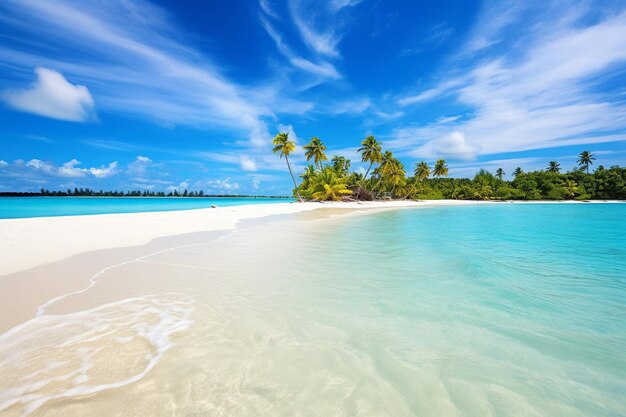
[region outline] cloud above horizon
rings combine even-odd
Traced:
[[[95,102],[86,86],[70,84],[61,73],[43,67],[39,67],[35,69],[37,80],[30,88],[18,90],[4,90],[0,96],[12,107],[17,110],[55,119],[76,122],[83,122],[93,119],[95,115]]]
[[[536,32],[526,32],[522,43],[516,42],[503,52],[499,50],[477,62],[471,61],[468,66],[461,61],[457,63],[464,71],[453,71],[431,88],[397,99],[402,107],[431,105],[435,101],[450,97],[468,116],[449,125],[435,121],[425,125],[396,128],[391,144],[406,150],[410,155],[428,157],[453,155],[438,146],[452,135],[463,135],[462,146],[458,137],[454,140],[467,150],[460,159],[472,158],[471,148],[476,150],[473,156],[572,145],[626,140],[626,104],[623,97],[617,96],[610,90],[603,93],[599,86],[616,75],[611,71],[622,71],[626,60],[626,12],[604,16],[601,20],[586,24],[585,16],[591,11],[584,7],[578,7],[558,18],[550,13],[543,13],[536,25]],[[509,25],[527,15],[528,10],[516,5],[506,15],[496,19],[478,19],[489,23],[480,36],[471,38],[464,51],[483,50],[506,41],[496,36],[505,28],[504,19]],[[484,12],[491,16],[494,10]]]
[[[626,120],[626,3],[611,1],[599,5],[589,0],[529,0],[434,3],[382,2],[371,0],[256,0],[246,6],[234,1],[189,7],[183,2],[68,0],[8,0],[0,3],[0,130],[3,140],[0,186],[34,189],[40,184],[124,187],[161,190],[186,184],[193,186],[239,187],[239,193],[288,194],[293,186],[284,161],[271,152],[271,137],[285,130],[299,145],[290,159],[296,179],[307,164],[301,147],[314,135],[323,139],[330,155],[341,154],[351,159],[353,170],[364,168],[356,151],[362,138],[374,135],[408,167],[420,160],[447,159],[453,175],[463,175],[481,164],[489,167],[492,161],[514,161],[542,165],[547,156],[569,158],[576,149],[612,151],[602,156],[602,164],[625,163]]]
[[[162,11],[147,2],[139,1],[130,4],[121,0],[114,0],[105,4],[91,0],[77,3],[65,0],[54,0],[47,2],[9,0],[0,6],[20,20],[17,30],[31,30],[46,36],[49,47],[42,54],[34,55],[0,46],[0,63],[23,66],[25,70],[36,63],[46,62],[46,66],[57,68],[62,72],[84,81],[103,109],[146,118],[165,125],[183,124],[203,128],[215,128],[243,132],[252,146],[264,146],[270,138],[264,118],[275,116],[270,103],[263,99],[277,94],[263,85],[258,92],[253,88],[244,87],[227,79],[211,60],[177,41],[173,35],[174,27]],[[61,83],[62,76],[44,72],[38,83],[44,86],[35,91],[47,93],[46,97],[57,91],[54,87]],[[60,61],[53,56],[56,46],[76,49],[80,58],[72,61]],[[36,108],[32,93],[24,98],[17,96],[11,99],[14,106],[24,109],[27,98],[32,108]],[[61,111],[53,114],[52,106],[47,106],[39,111],[61,117]],[[296,103],[292,108],[280,107],[282,112],[301,111]],[[93,61],[92,50],[98,50],[98,61]],[[80,115],[75,113],[65,116],[75,121]],[[80,96],[84,104],[86,87]]]
[[[333,62],[342,57],[337,47],[343,36],[339,32],[343,25],[341,16],[343,9],[354,7],[362,1],[346,1],[333,1],[327,4],[306,0],[286,0],[287,12],[285,16],[281,16],[270,3],[270,0],[259,0],[261,12],[260,19],[263,27],[275,44],[277,49],[295,68],[315,75],[320,77],[310,85],[319,83],[326,79],[338,79],[343,78]],[[276,27],[292,26],[299,35],[299,41],[304,44],[306,52],[311,58],[305,58],[294,51],[294,47],[290,46],[281,32]]]

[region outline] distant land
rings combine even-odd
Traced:
[[[95,190],[87,188],[80,188],[68,189],[64,191],[42,189],[38,192],[0,192],[0,197],[188,197],[201,198],[205,197],[216,198],[275,198],[290,199],[294,197],[282,196],[260,195],[230,194],[205,194],[202,190],[196,191],[183,190],[179,191],[178,190],[167,192],[160,191],[158,192],[145,190],[115,191],[111,191]]]

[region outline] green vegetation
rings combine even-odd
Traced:
[[[362,200],[385,199],[453,199],[476,200],[557,200],[626,199],[626,169],[615,165],[607,169],[601,165],[593,172],[589,172],[590,167],[596,159],[590,151],[582,151],[577,162],[579,167],[564,173],[559,162],[551,160],[545,170],[525,172],[520,166],[513,171],[513,180],[503,179],[506,174],[501,167],[493,174],[486,170],[481,170],[472,178],[448,178],[449,170],[445,160],[439,159],[432,167],[425,161],[418,162],[409,177],[404,166],[389,150],[383,151],[382,144],[370,135],[362,141],[359,151],[361,161],[369,166],[364,174],[350,171],[351,161],[342,156],[333,156],[329,164],[324,164],[328,159],[325,146],[319,138],[315,137],[304,147],[307,161],[313,161],[301,175],[302,181],[300,185],[296,184],[287,159],[288,168],[294,182],[294,197],[310,200]],[[286,157],[295,150],[295,144],[288,139],[287,133],[280,133],[274,140],[274,152],[279,152]],[[287,153],[283,152],[284,147],[286,143],[290,144]]]
[[[213,198],[217,197],[222,198],[292,198],[284,196],[257,195],[233,194],[206,194],[201,190],[190,190],[184,189],[165,192],[161,191],[145,190],[113,191],[95,190],[88,188],[80,188],[68,189],[64,191],[54,190],[50,190],[43,188],[38,192],[0,192],[0,197],[187,197],[196,198],[209,197]]]
[[[588,151],[584,151],[580,153],[578,161],[579,166],[583,169],[588,173],[589,171],[589,165],[592,165],[593,163],[592,161],[597,159]]]
[[[309,143],[302,148],[306,151],[305,154],[307,161],[313,159],[316,166],[321,170],[322,168],[322,162],[328,159],[325,153],[326,147],[319,138],[313,137]]]
[[[292,172],[288,157],[296,148],[295,142],[289,140],[288,133],[279,133],[273,140],[273,144],[275,145],[273,149],[273,153],[279,153],[281,159],[284,155],[286,161],[289,172],[293,181],[295,190],[295,194],[300,202],[302,198],[299,193],[298,187]]]

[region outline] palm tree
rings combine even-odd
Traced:
[[[427,178],[430,174],[430,168],[425,161],[421,161],[420,163],[416,164],[416,167],[414,171],[414,176],[415,180],[412,187],[408,194],[403,198],[407,199],[414,191],[417,183],[417,181],[421,181]]]
[[[315,168],[312,164],[308,164],[305,168],[303,172],[300,176],[303,180],[303,184],[304,183],[311,179],[315,174],[316,173]]]
[[[504,170],[502,168],[498,168],[496,171],[496,177],[498,177],[499,179],[503,179],[502,178],[505,174]]]
[[[514,170],[513,174],[516,178],[517,177],[522,174],[524,173],[524,172],[521,167],[518,167]]]
[[[346,176],[348,173],[350,169],[351,161],[343,156],[339,156],[335,155],[331,160],[333,167],[338,174],[338,175],[342,176]]]
[[[305,154],[307,161],[314,158],[314,163],[320,170],[322,167],[320,163],[328,159],[325,153],[326,147],[321,141],[318,137],[313,137],[307,145],[303,146],[306,152]]]
[[[589,171],[589,165],[591,165],[594,163],[591,161],[596,160],[596,159],[592,153],[588,151],[584,151],[580,153],[579,158],[577,162],[580,167],[585,169],[588,174]]]
[[[439,159],[436,163],[434,167],[433,174],[433,176],[440,177],[444,176],[447,177],[448,175],[448,171],[449,171],[444,159]]]
[[[427,178],[430,174],[430,168],[426,162],[425,161],[421,161],[420,163],[416,165],[416,167],[414,171],[414,174],[417,180],[423,180]]]
[[[399,186],[403,187],[406,183],[406,172],[402,163],[396,158],[392,158],[388,166],[388,174],[387,178],[388,184],[392,186],[392,190],[391,191],[392,195],[395,195],[396,187]]]
[[[326,166],[320,171],[315,173],[315,175],[309,179],[310,183],[308,190],[313,199],[323,201],[328,200],[339,201],[342,196],[352,194],[352,191],[348,189],[346,183],[348,178],[339,177],[333,168]]]
[[[480,199],[485,200],[489,199],[493,193],[493,191],[490,185],[485,183],[483,184],[479,184],[474,192],[475,197]]]
[[[579,188],[577,184],[574,180],[567,180],[563,187],[565,191],[566,196],[570,198],[573,198],[578,194]]]
[[[372,191],[377,190],[379,186],[383,180],[385,176],[389,174],[391,164],[393,159],[394,159],[392,151],[385,151],[380,158],[380,164],[374,171],[375,174],[378,174],[378,180],[374,186]]]
[[[363,178],[364,182],[374,163],[382,163],[382,148],[380,143],[378,143],[374,136],[370,135],[363,140],[361,144],[362,146],[358,150],[359,153],[361,153],[361,158],[362,162],[369,162],[369,166]]]
[[[294,184],[294,189],[296,194],[299,201],[303,201],[299,193],[297,184],[294,177],[289,163],[288,156],[295,150],[296,146],[294,141],[289,140],[288,133],[284,132],[276,135],[273,141],[274,146],[273,153],[280,153],[280,157],[285,157],[289,172],[291,176],[292,180]]]
[[[558,162],[554,161],[550,161],[547,170],[547,172],[554,173],[559,173],[560,169],[560,165]]]

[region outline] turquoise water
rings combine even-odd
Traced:
[[[0,197],[0,218],[20,218],[58,216],[145,212],[183,210],[206,208],[212,205],[225,206],[287,202],[294,201],[290,199],[270,198],[195,198],[191,197],[177,198],[161,197],[157,198],[143,197]]]
[[[390,394],[405,406],[395,415],[548,416],[626,416],[626,204],[578,205],[540,205],[500,204],[491,206],[452,207],[396,211],[337,222],[332,228],[319,228],[300,255],[316,266],[316,274],[308,279],[303,295],[316,322],[342,330],[347,336],[340,344],[348,351],[368,357],[360,366],[369,367],[372,373],[366,378],[383,390],[390,386]]]
[[[158,415],[274,416],[479,417],[621,417],[626,416],[626,204],[503,204],[397,210],[356,216],[314,219],[318,213],[243,227],[218,239],[161,250],[99,271],[95,285],[46,306],[45,313],[0,339],[0,360],[5,378],[0,380],[0,410],[15,416],[36,408],[32,416],[63,415],[115,416]]]

